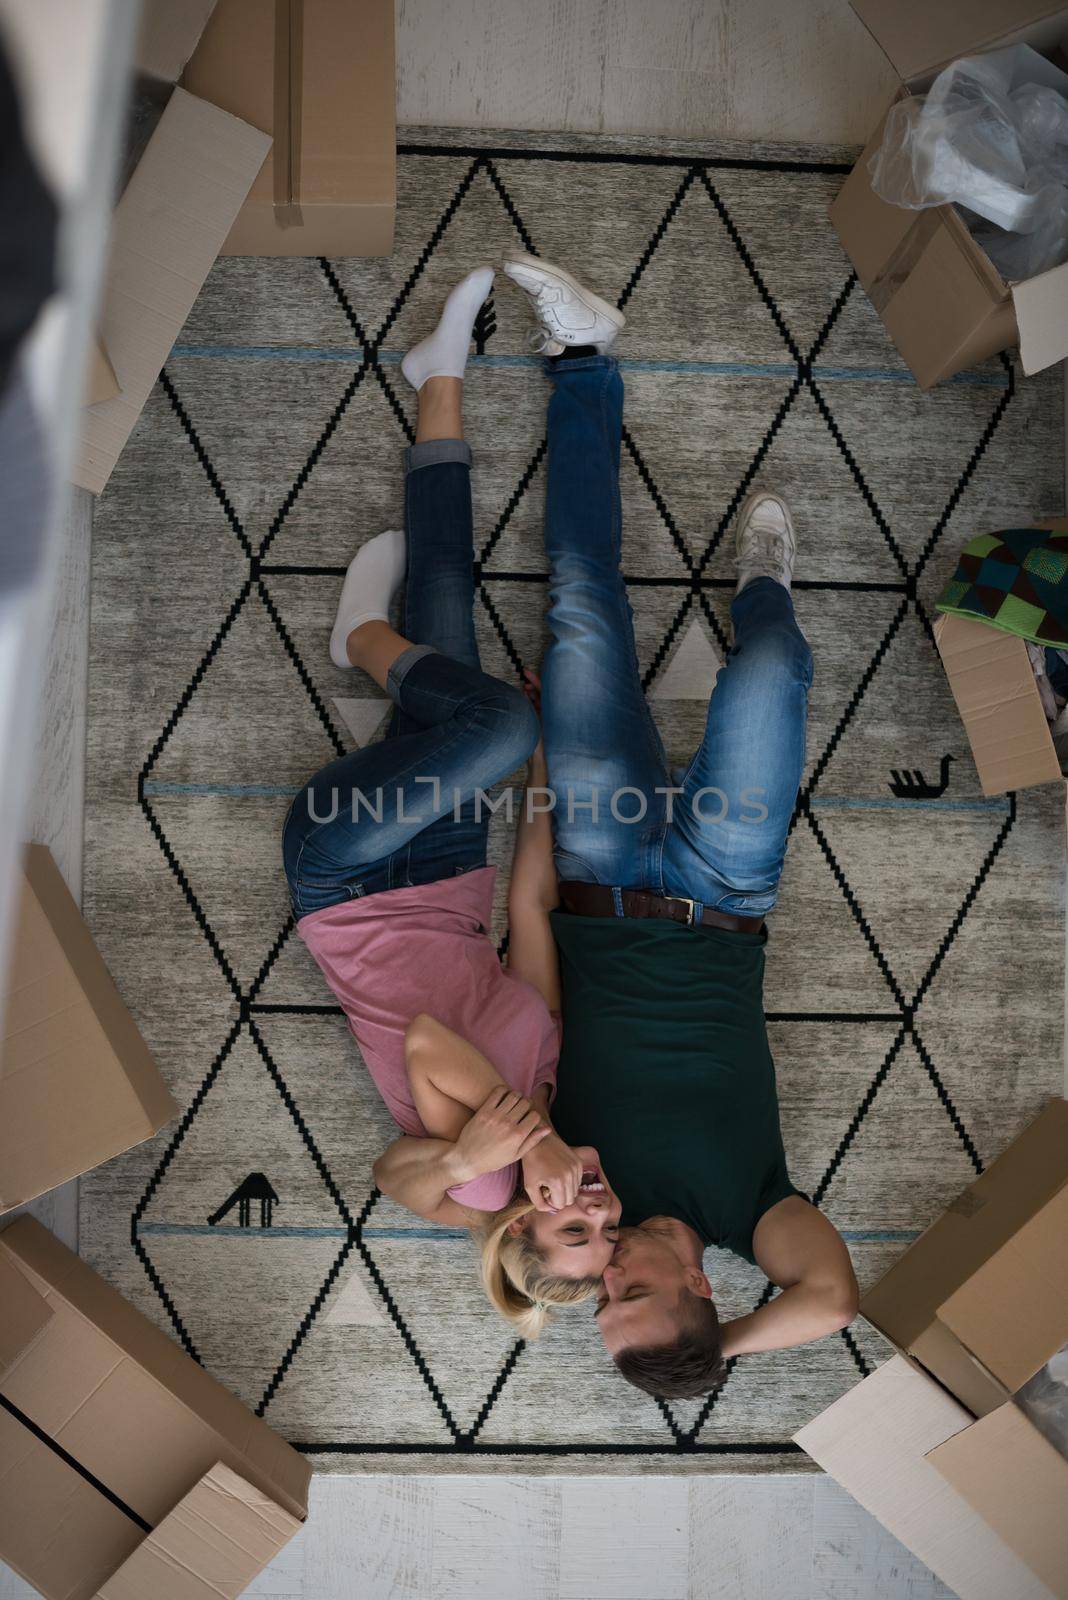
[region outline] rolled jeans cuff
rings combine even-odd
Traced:
[[[441,439],[422,442],[406,447],[404,454],[406,472],[412,472],[420,468],[455,462],[470,467],[472,462],[472,452],[466,441],[458,439]]]
[[[408,672],[425,656],[439,653],[430,646],[422,644],[413,644],[398,655],[388,670],[386,686],[388,692],[395,703],[399,703],[401,685]]]

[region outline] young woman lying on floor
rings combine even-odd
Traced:
[[[493,1305],[527,1338],[540,1332],[549,1306],[580,1302],[596,1292],[618,1235],[620,1207],[591,1148],[568,1148],[552,1129],[549,1114],[560,1047],[558,966],[546,912],[557,903],[549,816],[522,811],[510,888],[508,968],[502,967],[489,936],[496,869],[486,865],[489,814],[485,792],[531,757],[530,783],[545,784],[538,715],[522,691],[481,671],[475,637],[470,451],[462,435],[462,380],[474,319],[492,287],[492,268],[477,269],[453,289],[435,332],[406,355],[401,369],[419,396],[416,443],[406,451],[405,532],[383,532],[362,547],[348,569],[329,649],[336,666],[363,668],[396,704],[385,740],[329,763],[299,792],[283,827],[283,857],[297,928],[345,1011],[365,1062],[401,1133],[374,1165],[374,1179],[385,1194],[432,1222],[470,1228],[480,1237],[483,1284]],[[389,627],[388,610],[407,568],[403,636]]]

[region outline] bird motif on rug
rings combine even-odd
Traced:
[[[941,759],[938,783],[928,782],[921,771],[917,769],[892,769],[891,780],[888,786],[895,798],[911,800],[934,799],[943,795],[948,785],[950,764],[955,758],[950,754],[944,754]]]

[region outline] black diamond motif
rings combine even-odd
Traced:
[[[138,804],[236,1004],[239,1012],[161,1157],[131,1218],[131,1244],[186,1351],[198,1359],[196,1347],[139,1231],[139,1223],[242,1032],[248,1035],[346,1231],[335,1260],[299,1322],[276,1370],[267,1377],[257,1410],[267,1411],[349,1255],[359,1256],[412,1363],[446,1424],[452,1444],[387,1447],[397,1453],[445,1451],[512,1455],[557,1453],[554,1446],[480,1445],[479,1436],[501,1392],[521,1363],[523,1340],[513,1344],[470,1428],[458,1424],[398,1308],[364,1231],[380,1197],[372,1190],[355,1216],[346,1203],[257,1026],[257,1013],[321,1013],[337,1007],[265,1004],[257,997],[294,928],[291,918],[278,930],[251,985],[243,987],[145,791],[157,762],[243,608],[258,603],[266,612],[316,717],[339,756],[346,748],[285,624],[268,580],[291,573],[334,580],[339,569],[269,564],[271,546],[361,385],[376,384],[403,440],[411,441],[413,431],[382,361],[383,344],[479,173],[489,180],[523,250],[539,252],[502,175],[509,161],[576,161],[672,168],[680,175],[661,218],[626,280],[618,304],[625,307],[636,292],[687,196],[702,193],[708,201],[709,227],[725,233],[780,340],[793,373],[757,448],[697,555],[630,429],[624,431],[624,449],[679,560],[678,580],[629,575],[629,584],[678,583],[680,602],[643,675],[652,684],[687,619],[698,608],[723,650],[728,640],[711,601],[731,582],[709,572],[739,506],[788,414],[803,391],[810,397],[843,459],[865,514],[879,531],[900,577],[897,583],[798,582],[798,590],[890,589],[901,598],[800,793],[792,824],[809,829],[887,988],[885,1012],[851,1013],[836,1020],[898,1022],[893,1041],[833,1151],[812,1199],[824,1196],[908,1038],[912,1040],[955,1136],[978,1173],[981,1159],[916,1024],[917,1011],[990,872],[1016,819],[1015,797],[917,988],[907,993],[881,948],[810,804],[835,750],[857,714],[906,615],[914,611],[933,649],[932,621],[916,590],[921,576],[1016,393],[1012,365],[1004,358],[1005,385],[916,561],[909,564],[820,385],[817,363],[837,320],[856,288],[853,275],[846,277],[813,343],[805,349],[796,340],[715,183],[717,169],[843,174],[849,168],[833,163],[724,158],[694,160],[654,155],[402,144],[398,153],[471,161],[377,331],[365,329],[330,261],[318,263],[353,339],[353,369],[317,439],[257,544],[243,526],[168,371],[159,378],[182,433],[204,473],[249,569],[182,695],[166,720],[138,777]],[[492,571],[493,553],[545,458],[544,439],[521,474],[476,557],[477,596],[515,669],[522,663],[491,587],[499,581],[545,584],[545,574]],[[783,1454],[796,1449],[787,1441],[726,1442],[700,1438],[721,1397],[710,1397],[690,1427],[682,1427],[669,1405],[658,1401],[666,1429],[663,1447],[594,1444],[560,1454]],[[298,1447],[315,1453],[360,1454],[384,1448],[357,1441],[304,1441]],[[484,309],[475,337],[480,355],[497,327],[491,300]],[[863,1374],[869,1367],[848,1329],[841,1335],[848,1360]],[[782,1020],[818,1020],[833,1014],[813,1013]],[[757,1303],[764,1304],[774,1290],[767,1284]]]

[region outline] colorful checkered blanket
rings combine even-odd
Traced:
[[[939,597],[936,609],[973,618],[1036,643],[1060,648],[1068,646],[1068,532],[1022,528],[981,535],[969,541],[961,552],[956,572]]]

